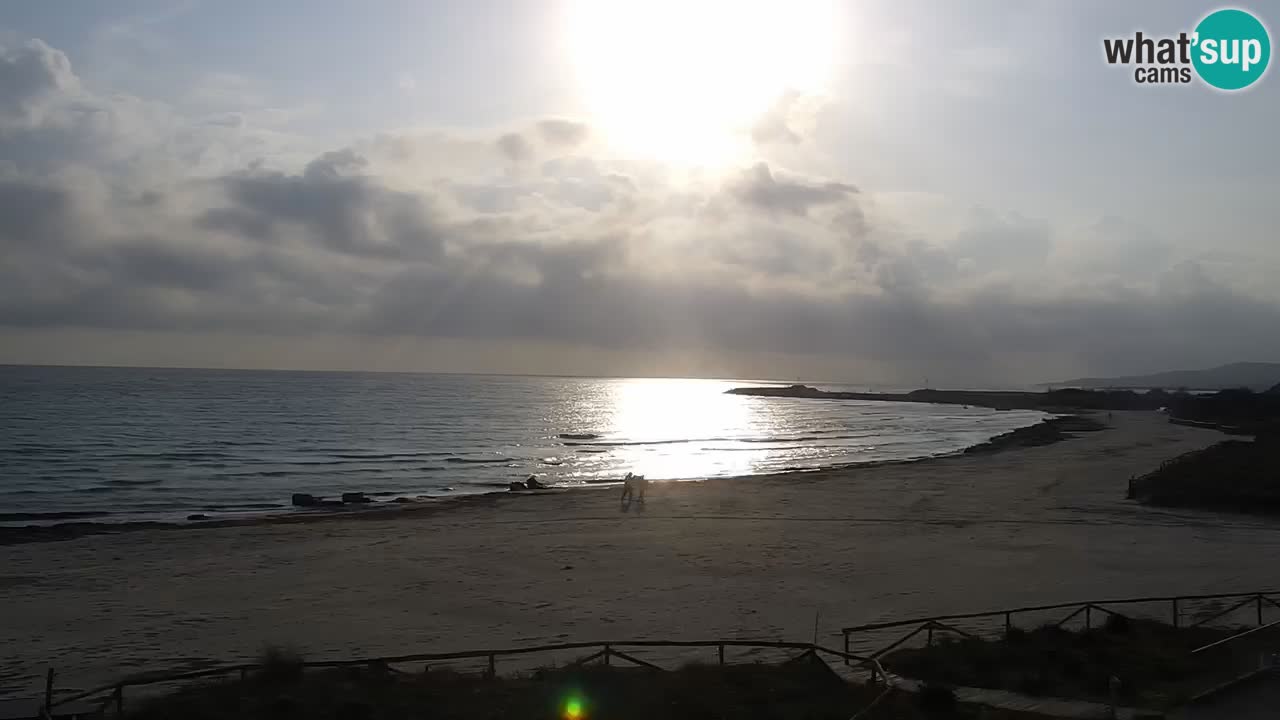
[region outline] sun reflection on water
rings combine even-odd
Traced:
[[[610,433],[640,444],[617,446],[615,453],[631,471],[652,478],[669,478],[745,474],[752,471],[751,453],[706,452],[707,445],[724,444],[729,438],[772,435],[770,414],[762,404],[745,397],[723,394],[735,384],[723,381],[692,379],[630,379],[615,383],[611,389],[612,413],[609,419]]]

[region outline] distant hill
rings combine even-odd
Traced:
[[[1219,390],[1246,387],[1259,392],[1280,384],[1280,363],[1241,362],[1229,364],[1209,369],[1170,371],[1145,375],[1114,377],[1079,378],[1052,384],[1056,386],[1091,388],[1160,388],[1171,389],[1184,388],[1196,390]]]

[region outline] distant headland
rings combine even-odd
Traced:
[[[1067,389],[1044,392],[919,389],[904,393],[887,393],[828,391],[805,385],[798,384],[782,387],[741,387],[728,390],[729,394],[756,396],[818,399],[932,403],[968,405],[1004,410],[1020,409],[1050,411],[1061,409],[1078,410],[1154,410],[1168,406],[1175,395],[1161,392],[1139,393],[1128,391],[1104,391]]]
[[[1271,434],[1280,429],[1280,385],[1260,394],[1246,389],[1225,390],[1210,394],[1198,394],[1157,389],[1141,392],[1130,390],[1093,390],[1070,388],[1040,392],[919,389],[904,393],[887,393],[828,391],[801,384],[787,386],[741,387],[729,389],[728,394],[766,397],[955,404],[1006,410],[1022,409],[1049,412],[1160,410],[1168,413],[1172,421],[1219,429],[1232,434]]]

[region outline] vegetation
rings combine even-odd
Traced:
[[[1078,416],[1062,416],[1053,418],[1037,424],[1021,428],[996,436],[985,442],[965,449],[965,454],[978,454],[995,452],[1011,447],[1048,445],[1072,437],[1075,432],[1092,432],[1106,429],[1106,425],[1090,418]]]
[[[1131,498],[1156,505],[1218,509],[1260,513],[1280,513],[1280,445],[1266,438],[1253,441],[1228,440],[1175,458],[1154,471],[1133,480],[1129,493]]]
[[[260,666],[258,676],[264,683],[287,683],[299,679],[304,671],[303,659],[299,651],[292,647],[276,646],[266,646],[257,661]]]
[[[947,638],[930,647],[902,649],[892,652],[882,660],[889,671],[928,682],[947,685],[1004,689],[1029,695],[1085,699],[1100,702],[1110,702],[1112,677],[1119,679],[1115,697],[1123,706],[1160,707],[1183,699],[1203,668],[1189,655],[1191,650],[1229,635],[1229,631],[1216,628],[1177,628],[1158,622],[1110,616],[1104,627],[1074,632],[1050,625],[1029,631],[1014,629],[998,640]]]
[[[1175,417],[1226,426],[1242,433],[1262,436],[1275,435],[1280,431],[1280,394],[1270,390],[1263,393],[1255,393],[1245,389],[1223,391],[1209,395],[1190,395],[1174,398],[1168,406]]]
[[[872,704],[884,691],[882,687],[848,684],[817,659],[773,665],[688,665],[672,673],[632,667],[602,666],[538,671],[524,677],[491,679],[434,668],[420,674],[405,675],[382,668],[358,667],[293,674],[263,672],[247,678],[189,686],[173,694],[139,704],[131,716],[139,720],[186,718],[193,720],[313,719],[318,720],[481,719],[516,718],[558,720],[625,720],[738,718],[751,719],[796,718],[846,720]],[[918,720],[977,717],[977,709],[957,707],[944,689],[918,696],[895,690],[887,695],[864,716],[870,720]],[[1031,720],[1035,715],[985,712],[982,717],[1006,720]]]

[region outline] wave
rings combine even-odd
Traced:
[[[234,456],[219,452],[201,451],[160,451],[158,452],[127,452],[105,453],[97,457],[107,460],[153,460],[170,461],[193,460],[217,460],[234,459]]]
[[[222,511],[249,510],[261,510],[281,508],[286,506],[279,503],[264,503],[217,504],[207,505],[200,508],[201,510],[213,512]]]
[[[138,486],[143,486],[159,484],[164,481],[160,479],[112,479],[103,481],[103,485],[119,487]]]
[[[330,466],[353,465],[402,465],[428,458],[457,455],[459,453],[444,452],[434,453],[407,454],[392,456],[348,456],[342,459],[282,461],[278,464],[283,464],[299,466]]]
[[[22,512],[0,513],[0,522],[57,520],[94,518],[110,516],[111,512],[101,511],[53,511],[51,512]]]
[[[445,462],[453,463],[474,464],[482,464],[501,463],[516,462],[515,458],[505,457],[507,458],[495,458],[491,459],[477,458],[463,458],[452,457],[446,458]]]
[[[875,436],[875,433],[836,435],[825,433],[815,433],[804,435],[748,438],[736,437],[719,437],[649,440],[627,441],[573,442],[564,442],[565,446],[613,447],[658,445],[692,443],[724,442],[729,443],[733,442],[755,444],[807,442],[825,440],[844,440],[863,439]]]
[[[401,458],[432,457],[465,454],[445,451],[422,451],[418,452],[365,453],[352,453],[348,452],[340,453],[333,453],[333,457],[342,459],[355,460],[385,460]]]
[[[556,437],[566,440],[594,440],[600,438],[600,435],[593,433],[561,433]]]
[[[726,438],[711,438],[709,439],[681,439],[646,441],[616,441],[594,442],[566,442],[562,445],[573,447],[587,446],[592,447],[609,447],[630,446],[674,444],[695,442],[720,441],[730,440]]]

